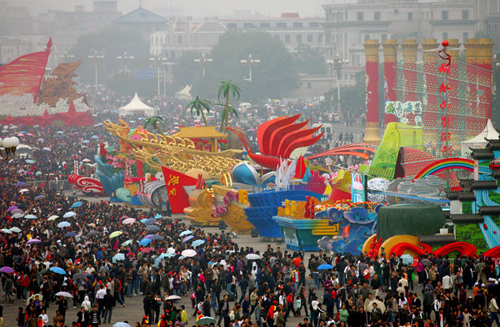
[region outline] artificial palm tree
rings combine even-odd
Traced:
[[[229,105],[229,98],[231,94],[233,98],[237,96],[239,101],[240,95],[240,89],[237,85],[232,84],[232,80],[228,81],[222,81],[218,91],[218,100],[221,101],[221,94],[225,99],[225,106],[222,113],[221,118],[221,122],[220,131],[223,132],[227,129],[228,126],[229,114],[233,115],[238,116],[236,111],[233,107]]]
[[[200,99],[197,95],[196,99],[187,104],[186,109],[190,109],[191,111],[191,116],[193,116],[193,112],[195,111],[197,116],[201,115],[205,126],[208,126],[204,111],[205,109],[209,114],[210,110],[210,105],[211,105],[210,101],[204,99]]]
[[[160,116],[152,116],[145,119],[145,123],[144,128],[147,128],[148,125],[150,125],[154,127],[156,131],[157,131],[161,134],[163,134],[162,130],[159,128],[159,124],[160,125],[164,127],[164,118]]]

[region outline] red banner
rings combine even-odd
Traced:
[[[0,95],[9,94],[21,95],[25,93],[32,93],[35,103],[36,101],[44,74],[52,43],[51,38],[47,45],[47,49],[44,51],[24,55],[5,65],[0,68]]]
[[[197,184],[197,179],[191,177],[174,170],[167,168],[162,166],[162,169],[167,190],[169,198],[169,201],[172,213],[176,214],[180,213],[184,213],[184,209],[190,206],[189,201],[189,195],[184,191],[184,186],[193,186]]]

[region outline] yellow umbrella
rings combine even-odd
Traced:
[[[123,232],[121,231],[116,231],[112,233],[111,233],[109,237],[110,239],[113,238],[117,237],[123,234]]]

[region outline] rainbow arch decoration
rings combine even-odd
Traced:
[[[430,164],[421,170],[413,179],[420,179],[430,175],[436,174],[446,170],[455,169],[463,169],[469,171],[474,171],[474,160],[456,157],[452,158],[448,158],[435,161]]]

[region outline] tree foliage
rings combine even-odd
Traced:
[[[255,102],[267,98],[280,98],[285,90],[293,89],[299,86],[298,74],[291,56],[281,42],[274,39],[267,33],[257,32],[253,33],[233,32],[228,32],[221,39],[218,45],[214,47],[209,55],[214,62],[207,64],[205,78],[201,77],[201,67],[198,68],[200,78],[193,82],[193,92],[197,93],[206,98],[214,98],[218,87],[218,81],[233,80],[233,83],[239,85],[243,91],[242,96],[243,101]],[[249,66],[241,63],[241,60],[247,59],[250,53],[254,59],[259,59],[260,63],[252,64],[252,81],[245,80],[249,75]]]
[[[296,50],[298,50],[292,55],[293,57],[294,63],[297,68],[298,72],[302,74],[325,74],[326,72],[325,60],[323,50],[318,48],[313,48],[310,46],[305,44],[301,44]]]

